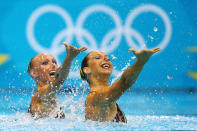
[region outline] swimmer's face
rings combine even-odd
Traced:
[[[106,74],[110,75],[112,73],[113,67],[112,63],[109,58],[104,52],[103,52],[96,51],[92,52],[88,55],[88,59],[87,64],[88,62],[88,67],[87,67],[90,74],[95,75],[101,74],[102,75],[108,75]]]
[[[48,54],[41,54],[37,55],[37,56],[33,58],[32,63],[33,61],[33,65],[32,72],[33,70],[35,74],[32,74],[36,76],[32,76],[37,80],[39,80],[45,83],[52,82],[54,82],[55,76],[55,74],[58,68],[56,60],[54,57]]]

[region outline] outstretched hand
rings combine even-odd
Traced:
[[[74,58],[75,57],[80,53],[88,49],[85,47],[77,48],[73,46],[66,43],[67,42],[62,42],[63,45],[65,45],[67,52],[67,57],[71,57]]]
[[[160,49],[160,48],[147,49],[143,49],[139,51],[134,50],[136,49],[130,48],[129,51],[132,51],[139,61],[143,64],[145,64],[153,54],[161,50]]]

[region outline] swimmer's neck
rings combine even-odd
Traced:
[[[110,86],[109,85],[109,76],[104,76],[100,77],[96,76],[90,76],[90,82],[89,83],[91,90],[99,89],[102,88]]]
[[[51,84],[44,82],[43,82],[39,80],[38,79],[36,83],[37,85],[37,90],[39,91],[40,90],[45,86],[49,86]]]

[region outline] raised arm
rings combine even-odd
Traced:
[[[80,53],[88,49],[86,47],[78,48],[73,47],[75,46],[69,45],[68,44],[64,42],[61,44],[64,44],[66,48],[67,52],[67,54],[66,58],[65,58],[63,63],[60,67],[56,73],[55,77],[55,81],[52,85],[51,87],[52,91],[56,92],[55,93],[60,89],[61,85],[63,85],[64,81],[67,79],[71,65],[74,58]]]
[[[129,49],[129,51],[132,51],[137,58],[137,61],[129,68],[125,71],[123,73],[120,79],[107,89],[106,92],[107,95],[105,96],[109,98],[108,100],[110,100],[107,102],[112,102],[117,100],[124,92],[134,84],[138,77],[144,66],[152,55],[157,52],[160,51],[160,48],[154,48],[152,49],[144,49],[140,51],[137,51],[133,49]]]

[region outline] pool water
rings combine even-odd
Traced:
[[[38,130],[63,130],[67,129],[74,130],[136,130],[176,130],[193,130],[197,129],[197,117],[192,116],[188,117],[184,116],[153,116],[143,115],[139,116],[127,115],[128,122],[127,124],[121,123],[105,122],[101,122],[85,121],[82,115],[72,117],[68,115],[66,119],[60,120],[62,119],[55,119],[51,118],[44,119],[34,120],[28,115],[24,113],[15,113],[17,114],[9,115],[1,115],[0,125],[1,129],[6,130]]]
[[[29,114],[27,114],[27,110],[29,106],[33,92],[31,91],[18,91],[16,94],[16,91],[1,90],[0,97],[0,103],[1,101],[0,110],[0,129],[3,130],[193,130],[197,129],[197,117],[196,113],[197,109],[197,94],[195,93],[182,92],[176,93],[170,92],[151,92],[153,91],[141,92],[141,93],[131,90],[125,93],[117,102],[126,115],[128,123],[101,122],[89,121],[85,121],[84,114],[84,102],[87,95],[89,91],[81,92],[60,92],[58,96],[60,103],[66,113],[66,118],[64,119],[44,118],[46,119],[33,120]]]

